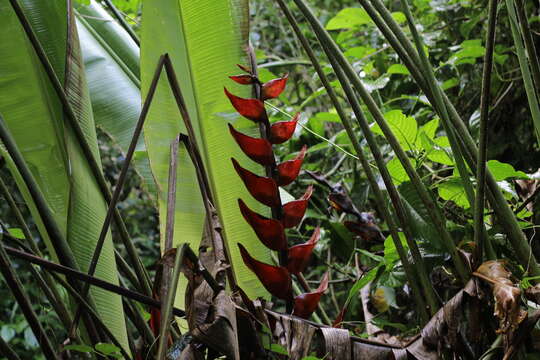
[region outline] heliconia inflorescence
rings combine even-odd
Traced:
[[[241,98],[224,89],[226,95],[237,112],[244,117],[258,124],[262,124],[262,138],[256,138],[242,134],[229,123],[229,131],[243,152],[253,161],[267,168],[268,177],[255,174],[241,166],[235,158],[231,159],[234,168],[250,193],[256,200],[273,209],[273,218],[268,218],[253,211],[240,199],[238,201],[240,210],[245,220],[253,229],[259,240],[269,249],[280,252],[285,258],[281,266],[270,265],[253,259],[243,245],[238,244],[244,264],[256,275],[266,289],[273,295],[278,298],[294,304],[293,314],[307,319],[315,310],[322,295],[328,287],[328,275],[324,276],[319,287],[315,291],[294,297],[292,291],[292,275],[297,276],[305,270],[312,252],[320,236],[320,229],[316,228],[311,237],[306,243],[289,247],[284,229],[297,226],[303,218],[314,188],[310,185],[301,198],[282,205],[278,186],[285,186],[296,180],[308,147],[303,147],[294,159],[277,164],[272,145],[284,143],[293,136],[298,120],[298,114],[289,121],[281,121],[270,124],[264,101],[278,97],[285,88],[288,77],[286,76],[263,83],[245,66],[237,65],[246,73],[229,77],[240,85],[257,86],[258,98]]]

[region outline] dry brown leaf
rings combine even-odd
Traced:
[[[476,274],[480,274],[482,279],[488,281],[492,287],[495,304],[494,314],[499,320],[499,327],[498,332],[506,335],[510,335],[526,317],[527,313],[520,308],[520,301],[521,291],[511,280],[512,275],[504,266],[504,261],[492,260],[484,263],[477,269]]]

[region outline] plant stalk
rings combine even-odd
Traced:
[[[491,99],[490,91],[492,67],[493,67],[493,56],[495,40],[495,33],[497,17],[497,0],[490,0],[488,12],[488,28],[486,38],[486,51],[484,57],[484,62],[482,80],[480,110],[480,128],[477,163],[477,188],[474,211],[474,239],[476,246],[475,256],[476,264],[481,264],[485,245],[488,260],[495,260],[495,254],[490,242],[486,241],[486,237],[484,223],[484,210],[485,202],[487,147],[488,143],[487,134],[489,110]]]

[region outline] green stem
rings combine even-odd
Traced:
[[[440,209],[431,196],[413,167],[408,157],[405,153],[373,99],[364,87],[360,79],[337,45],[319,22],[310,9],[306,5],[304,0],[295,0],[296,3],[311,24],[318,38],[329,50],[336,58],[354,87],[366,105],[369,111],[381,129],[384,135],[402,164],[416,189],[422,201],[428,210],[431,219],[436,228],[439,232],[446,247],[455,265],[458,277],[465,283],[469,276],[466,268],[458,253],[453,240],[447,230]]]
[[[531,67],[531,71],[535,86],[537,96],[540,96],[540,64],[535,47],[533,38],[532,33],[530,29],[526,12],[526,6],[522,0],[515,0],[517,16],[523,38],[529,61]]]
[[[476,246],[475,258],[478,263],[482,263],[482,254],[485,244],[488,259],[495,259],[495,255],[492,247],[489,241],[486,241],[484,222],[485,190],[486,184],[487,138],[487,131],[489,111],[489,105],[491,101],[490,90],[493,61],[493,57],[497,12],[497,0],[489,0],[489,7],[488,29],[486,37],[486,51],[484,57],[484,64],[482,78],[481,100],[480,107],[480,130],[477,163],[477,188],[474,211],[474,239]]]
[[[356,152],[374,195],[377,207],[381,213],[383,219],[387,224],[409,282],[413,290],[413,295],[419,308],[419,313],[423,323],[427,320],[429,316],[426,310],[425,302],[420,289],[415,272],[408,259],[407,254],[400,240],[397,226],[393,219],[387,206],[382,192],[379,187],[378,183],[356,135],[354,133],[352,125],[340,103],[335,92],[307,40],[301,31],[293,15],[285,4],[283,0],[278,0],[278,3],[289,21],[312,63],[336,110],[343,124]],[[427,293],[432,292],[431,286],[423,287]],[[433,312],[436,308],[436,302],[430,303]],[[377,144],[373,142],[372,146],[377,150]],[[393,186],[391,180],[389,186]],[[433,298],[429,294],[427,298]]]
[[[540,144],[540,107],[539,100],[536,93],[533,79],[531,74],[531,70],[529,66],[535,64],[530,62],[523,44],[522,36],[526,38],[526,35],[520,33],[520,29],[518,26],[519,22],[515,7],[514,2],[510,0],[506,0],[506,4],[509,16],[508,17],[510,23],[511,31],[515,46],[526,92],[530,110],[533,120],[539,144]]]
[[[487,169],[486,174],[487,185],[490,191],[487,194],[490,202],[502,227],[507,234],[509,239],[521,265],[526,268],[533,274],[540,275],[540,269],[536,261],[532,254],[530,247],[519,225],[515,216],[509,206],[492,174]],[[425,80],[422,74],[414,71],[415,67],[407,63],[408,59],[414,60],[414,65],[420,65],[419,59],[408,39],[399,26],[393,19],[389,11],[380,2],[381,8],[379,10],[384,19],[384,23],[387,25],[386,29],[391,29],[391,33],[386,33],[384,27],[378,27],[396,51],[401,59],[406,64],[415,80],[427,95],[430,102],[434,103],[429,90],[425,85]],[[443,91],[442,94],[444,102],[449,112],[451,123],[458,136],[458,142],[462,147],[464,157],[472,171],[476,172],[476,158],[478,151],[475,143],[469,132],[467,127],[454,106]],[[378,5],[378,0],[373,0],[373,4]],[[393,39],[397,39],[397,44],[392,43]],[[399,48],[406,52],[405,54],[399,51]]]
[[[48,360],[53,359],[58,359],[58,357],[47,334],[43,328],[36,314],[33,309],[32,304],[26,293],[20,280],[16,274],[14,268],[10,262],[7,254],[2,246],[0,246],[0,271],[5,279],[6,283],[22,311],[45,356]]]
[[[449,126],[449,117],[448,112],[441,94],[442,90],[438,85],[434,71],[424,50],[424,44],[416,28],[414,19],[410,10],[407,0],[400,0],[407,19],[408,24],[416,46],[416,50],[419,55],[421,63],[421,67],[426,75],[429,88],[435,101],[435,109],[437,109],[440,117],[443,119],[442,124],[450,143],[456,164],[459,173],[470,205],[474,207],[474,201],[475,197],[473,187],[469,177],[469,173],[463,159],[462,153],[453,128]]]

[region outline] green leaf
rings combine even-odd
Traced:
[[[108,13],[99,3],[93,1],[87,6],[78,5],[76,15],[82,55],[85,65],[85,73],[88,83],[93,112],[96,125],[102,130],[126,153],[130,144],[141,109],[139,53],[139,48],[129,35]],[[152,193],[156,192],[155,184],[152,178],[146,175],[150,172],[148,158],[139,157],[134,162],[136,170],[145,180],[146,188]],[[143,136],[141,136],[136,147],[137,152],[146,152]]]
[[[340,123],[341,121],[339,116],[337,113],[325,112],[319,112],[312,118],[310,120],[314,118],[325,122],[333,122]]]
[[[289,355],[287,349],[280,345],[275,343],[271,343],[273,344],[270,344],[268,350],[273,351],[271,352],[277,353],[283,355]]]
[[[391,13],[392,17],[396,22],[400,24],[404,24],[407,20],[405,15],[403,12],[397,11],[399,12],[393,12]]]
[[[73,344],[69,345],[65,345],[64,350],[67,350],[80,352],[85,353],[89,353],[93,352],[93,348],[90,346],[82,344]]]
[[[388,74],[398,74],[409,75],[410,73],[406,66],[402,64],[394,64],[390,66],[387,71]]]
[[[8,231],[13,237],[20,239],[25,239],[24,233],[23,233],[22,229],[18,228],[9,228]]]
[[[399,260],[399,255],[396,248],[394,241],[390,235],[384,240],[384,260],[386,267],[387,271],[391,270],[394,263]],[[408,247],[405,236],[404,236],[403,232],[399,232],[399,239],[404,249],[407,251]]]
[[[242,243],[253,257],[261,261],[271,262],[269,251],[259,242],[250,226],[243,220],[236,201],[241,198],[255,211],[264,214],[269,210],[255,201],[249,194],[231,164],[230,158],[234,157],[245,167],[262,174],[262,168],[249,160],[240,150],[227,129],[227,122],[231,122],[237,130],[253,136],[258,133],[258,128],[251,122],[238,116],[222,91],[225,85],[233,93],[242,97],[250,97],[251,88],[233,83],[227,77],[239,73],[236,64],[249,64],[245,51],[248,41],[247,32],[248,16],[246,0],[182,0],[146,0],[143,9],[141,65],[143,97],[145,97],[159,57],[165,53],[169,54],[179,81],[214,194],[217,208],[231,255],[232,265],[238,282],[251,298],[268,295],[257,278],[242,262],[236,243]],[[174,101],[166,76],[163,71],[144,129],[145,141],[153,175],[157,183],[161,235],[165,233],[166,206],[170,144],[179,132],[186,132],[182,119]],[[197,249],[202,236],[205,213],[194,168],[182,145],[179,151],[178,184],[173,247],[181,242],[190,244],[193,249]],[[185,285],[179,285],[175,305],[183,308]]]
[[[393,110],[383,114],[388,123],[390,128],[400,143],[404,150],[411,150],[411,149],[415,142],[417,134],[417,122],[413,117],[407,116],[400,110]],[[372,131],[377,134],[383,136],[383,133],[378,124],[374,124],[372,127]]]
[[[384,262],[384,258],[381,256],[375,254],[363,249],[356,249],[356,251],[373,260],[377,262],[377,263]]]
[[[97,343],[95,346],[95,350],[105,355],[110,355],[121,352],[120,351],[120,349],[116,346],[112,344],[108,343]]]
[[[393,157],[387,164],[387,168],[391,176],[393,181],[398,185],[402,183],[410,180],[410,179],[405,169],[397,157]],[[410,160],[413,166],[416,166],[416,161],[411,158]]]
[[[9,69],[9,75],[0,75],[0,107],[6,123],[47,202],[59,227],[67,241],[81,270],[86,271],[103,223],[107,207],[91,170],[72,129],[66,126],[62,106],[16,16],[8,2],[0,2],[0,23],[3,27],[0,36],[0,69]],[[68,22],[75,22],[74,16],[68,16],[67,2],[22,2],[25,13],[45,50],[55,72],[65,89],[69,101],[95,158],[100,159],[91,105],[82,65],[79,42],[75,26],[68,26]],[[104,322],[125,348],[129,348],[122,304],[120,296],[101,289],[92,288],[91,292],[98,311]],[[98,264],[95,276],[112,283],[118,284],[118,278],[111,237],[108,233]],[[11,161],[6,158],[9,167],[38,224],[40,217],[28,196],[26,185]],[[42,227],[37,225],[54,258],[54,249]]]
[[[443,90],[447,90],[457,86],[459,85],[459,80],[456,78],[451,78],[445,81],[444,81],[441,87]]]
[[[383,264],[381,262],[381,264],[375,267],[365,274],[358,280],[355,283],[350,289],[345,303],[348,304],[350,303],[352,299],[356,297],[362,288],[364,287],[373,280],[374,280],[380,268]]]
[[[487,163],[487,167],[494,177],[496,181],[501,181],[510,178],[514,178],[529,179],[529,176],[525,173],[521,171],[516,171],[511,164],[504,163],[500,162],[497,160],[489,160]]]
[[[440,197],[445,200],[451,200],[457,205],[466,209],[470,208],[470,204],[468,200],[462,183],[460,179],[454,178],[450,178],[450,179],[438,185],[437,187]]]
[[[370,47],[364,46],[359,46],[357,47],[353,47],[345,51],[344,55],[354,57],[358,59],[361,59],[375,52],[377,50]]]
[[[329,20],[326,26],[326,30],[350,29],[362,25],[368,24],[372,24],[372,20],[364,9],[358,8],[344,8],[335,16]]]

